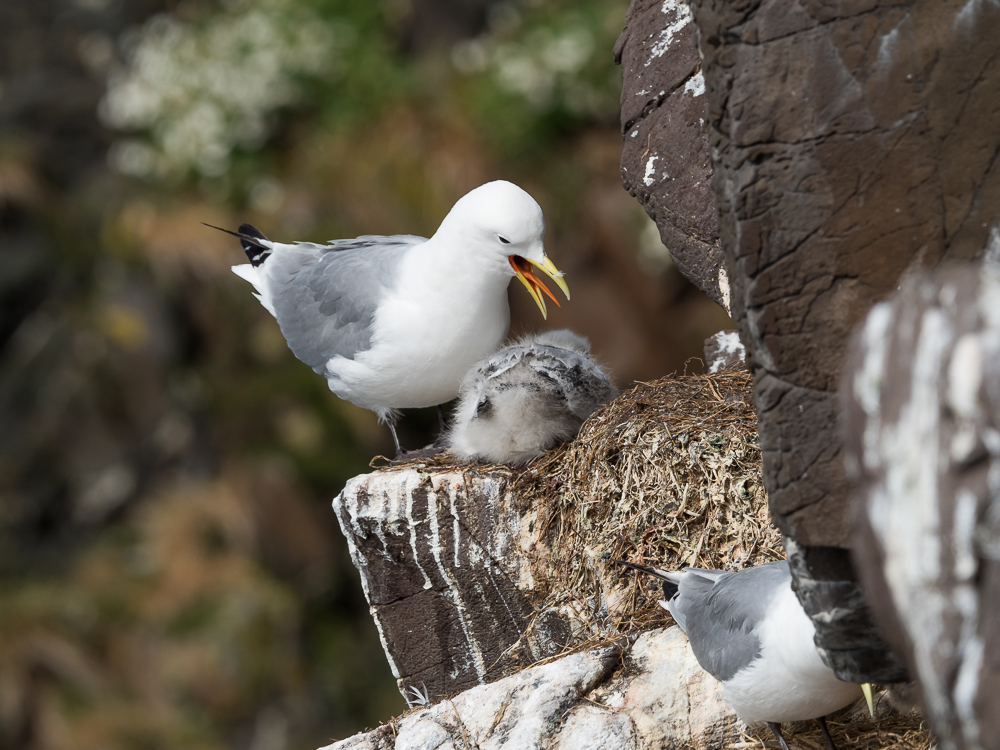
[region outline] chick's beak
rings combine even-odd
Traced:
[[[552,280],[564,294],[568,301],[570,297],[570,292],[561,272],[555,266],[549,258],[545,257],[539,262],[516,255],[510,255],[508,260],[517,277],[525,287],[541,311],[543,318],[547,320],[547,311],[543,293],[547,296],[559,307],[561,306],[558,300],[534,272],[534,268],[538,269]]]

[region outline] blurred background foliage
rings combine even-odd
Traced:
[[[273,321],[228,268],[244,259],[235,240],[201,225],[252,222],[274,238],[320,240],[366,233],[431,233],[456,198],[486,180],[508,178],[534,194],[547,214],[549,254],[567,274],[574,299],[543,322],[519,287],[512,294],[513,333],[567,325],[589,337],[622,386],[677,370],[727,318],[677,276],[652,224],[619,184],[618,73],[610,51],[626,17],[626,0],[5,0],[0,5],[0,713],[0,748],[309,748],[360,730],[404,710],[329,506],[332,497],[392,443],[373,415],[333,398],[323,381],[292,357]],[[434,438],[433,410],[406,415],[401,436],[412,447]]]

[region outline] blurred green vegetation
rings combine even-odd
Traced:
[[[366,233],[431,233],[457,197],[491,178],[513,179],[536,196],[549,218],[549,253],[568,275],[574,302],[550,313],[549,327],[571,326],[589,337],[622,386],[678,368],[726,318],[679,278],[640,207],[619,187],[618,78],[610,53],[625,17],[626,1],[346,0],[6,0],[0,7],[0,295],[0,748],[230,748],[313,747],[377,724],[403,709],[329,505],[332,497],[392,442],[372,414],[335,399],[321,379],[291,356],[274,322],[228,268],[244,260],[235,240],[203,227],[251,221],[274,238],[320,240]],[[437,417],[430,410],[404,416],[403,444],[421,445],[434,437]],[[513,292],[513,334],[543,325],[527,296]]]

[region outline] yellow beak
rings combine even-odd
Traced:
[[[872,688],[871,683],[863,683],[861,687],[869,709],[871,716],[874,716],[874,712],[872,692]]]
[[[570,293],[562,274],[548,257],[544,257],[542,262],[538,262],[516,255],[510,255],[508,260],[517,277],[525,287],[542,313],[543,319],[547,319],[547,311],[543,293],[549,297],[557,306],[561,306],[558,300],[533,271],[533,267],[537,268],[554,282],[569,301]]]

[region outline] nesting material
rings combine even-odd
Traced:
[[[665,378],[637,386],[590,416],[574,442],[546,454],[513,480],[515,497],[537,508],[540,532],[534,561],[537,571],[535,580],[545,584],[543,609],[571,607],[578,619],[577,637],[588,640],[667,624],[667,615],[656,604],[660,588],[642,576],[626,573],[606,561],[610,556],[672,569],[688,566],[733,570],[784,558],[779,532],[771,525],[763,483],[750,376],[744,368],[733,368],[714,375]]]
[[[600,405],[608,402],[618,394],[608,374],[591,358],[589,341],[570,330],[562,329],[529,336],[500,350],[475,366],[464,378],[452,426],[447,436],[448,449],[458,457],[513,465],[524,464],[553,447],[574,437],[585,419]]]

